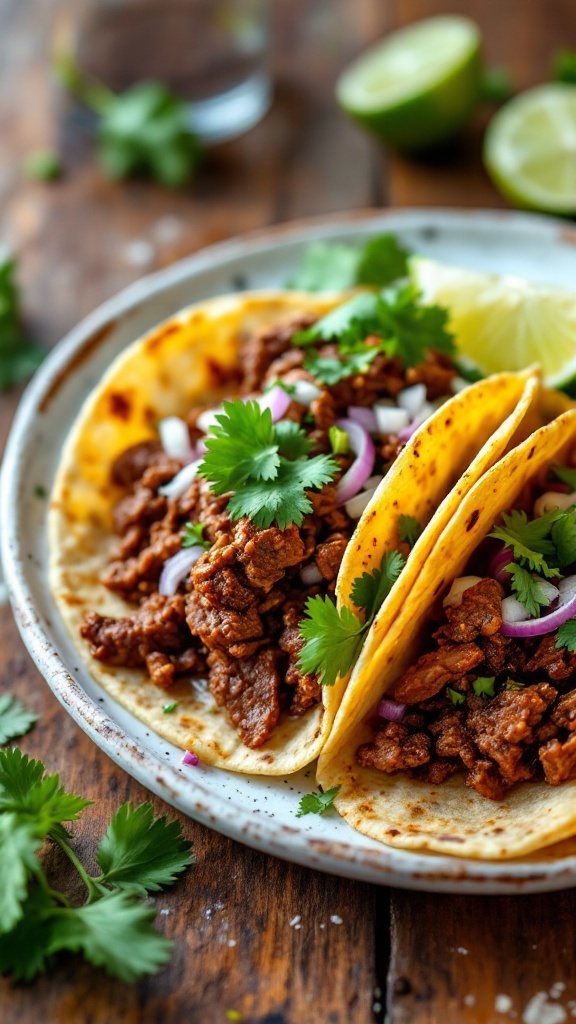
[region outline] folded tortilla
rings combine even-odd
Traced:
[[[553,787],[544,782],[517,783],[501,801],[488,800],[466,786],[461,772],[438,785],[411,779],[401,772],[393,775],[359,765],[356,758],[357,747],[373,738],[373,722],[379,699],[419,657],[426,624],[436,599],[463,571],[476,548],[503,512],[512,508],[526,485],[553,463],[561,463],[576,444],[576,410],[572,409],[532,434],[497,463],[454,506],[454,515],[427,559],[420,559],[420,570],[401,613],[385,633],[377,619],[364,646],[352,680],[342,702],[330,737],[318,764],[318,780],[325,789],[341,786],[334,803],[340,813],[358,831],[392,846],[483,859],[504,859],[521,856],[576,834],[576,781]]]
[[[93,659],[79,632],[84,613],[92,610],[103,616],[120,617],[133,614],[134,608],[102,585],[101,578],[115,541],[111,512],[122,491],[111,482],[110,469],[119,454],[136,443],[157,437],[155,423],[166,416],[184,416],[196,404],[217,404],[231,393],[222,380],[232,379],[242,357],[242,341],[254,330],[280,323],[301,312],[322,316],[347,297],[339,295],[321,296],[291,292],[261,292],[210,299],[182,311],[140,339],[119,356],[84,405],[66,443],[52,493],[49,512],[50,582],[62,619],[83,662],[104,690],[154,731],[184,749],[193,749],[203,762],[243,772],[280,776],[297,770],[316,758],[328,737],[348,679],[323,689],[324,701],[296,719],[283,716],[267,742],[257,750],[245,746],[201,680],[179,680],[170,690],[170,698],[178,702],[177,712],[167,716],[162,710],[167,695],[151,682],[145,670],[111,666]],[[387,630],[401,611],[432,548],[467,492],[523,430],[526,435],[533,417],[538,415],[539,378],[533,371],[497,375],[469,387],[442,406],[412,438],[383,481],[361,519],[344,556],[337,586],[338,601],[349,604],[353,579],[379,564],[386,551],[398,546],[398,514],[410,515],[427,525],[378,618],[378,631]]]

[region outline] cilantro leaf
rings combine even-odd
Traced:
[[[569,487],[570,487],[571,491],[576,491],[576,468],[571,468],[563,466],[552,466],[551,470],[558,479]]]
[[[299,459],[308,455],[313,447],[313,442],[309,440],[305,432],[296,422],[288,420],[281,420],[275,424],[274,430],[274,434],[280,454],[289,459]]]
[[[285,286],[291,289],[314,291],[330,290],[342,291],[354,286],[358,279],[358,270],[361,259],[361,254],[357,247],[343,243],[337,243],[318,241],[307,246],[299,266]]]
[[[541,607],[547,607],[551,601],[542,588],[542,582],[523,567],[515,563],[511,563],[504,568],[512,575],[511,587],[517,598],[529,613],[531,617],[539,617]]]
[[[42,845],[43,837],[32,823],[13,813],[0,814],[0,933],[9,931],[21,918],[23,911],[22,907],[26,898],[28,881],[39,869],[39,863],[35,855],[37,851]]]
[[[449,699],[454,706],[463,706],[466,702],[466,697],[465,693],[456,690],[449,686],[446,686],[446,694]]]
[[[475,695],[488,698],[491,698],[495,696],[495,691],[494,687],[495,681],[495,677],[479,677],[473,681],[472,686]]]
[[[10,740],[23,735],[29,731],[37,720],[38,716],[27,711],[22,703],[8,693],[0,695],[0,744],[4,744]]]
[[[76,820],[83,809],[92,802],[70,793],[66,793],[60,783],[59,774],[43,777],[44,767],[41,761],[30,760],[17,749],[0,751],[0,812],[14,812],[23,817],[27,817],[38,832],[45,835],[59,822]]]
[[[167,823],[165,815],[155,819],[151,803],[144,803],[135,809],[128,801],[113,815],[106,833],[99,844],[97,861],[103,873],[97,881],[142,895],[173,883],[179,873],[194,861],[190,845],[183,837],[180,825],[175,819]]]
[[[15,981],[30,981],[40,972],[46,969],[50,959],[48,951],[52,940],[53,920],[50,915],[53,910],[57,909],[57,904],[40,886],[32,888],[21,906],[22,915],[10,932],[0,935],[0,974],[11,974]]]
[[[342,352],[340,358],[332,357],[323,357],[309,354],[304,361],[304,367],[318,382],[332,386],[352,375],[366,373],[375,358],[380,350],[378,346],[364,346],[357,351]]]
[[[21,327],[18,292],[14,278],[15,260],[6,260],[0,263],[0,392],[22,382],[36,370],[44,356],[43,350],[31,343],[25,338]]]
[[[334,685],[338,676],[344,677],[353,664],[360,650],[362,643],[362,635],[366,628],[348,607],[344,607],[339,611],[333,601],[328,597],[315,596],[307,599],[305,611],[309,618],[299,621],[299,633],[305,643],[299,655],[298,666],[303,673],[318,673],[321,685]]]
[[[559,627],[555,646],[559,649],[565,647],[571,652],[576,652],[576,619],[570,619],[564,623]]]
[[[383,558],[380,569],[375,569],[370,573],[366,572],[360,577],[354,580],[350,595],[351,599],[356,606],[364,609],[367,623],[373,620],[384,600],[387,597],[405,565],[406,561],[400,552],[394,550],[386,553]]]
[[[49,954],[62,950],[81,951],[92,964],[104,967],[108,973],[128,982],[133,982],[144,973],[155,973],[168,961],[173,944],[155,931],[152,924],[156,913],[126,892],[112,891],[95,902],[76,908],[64,908],[55,912]]]
[[[515,509],[511,512],[503,514],[504,525],[496,525],[488,536],[504,541],[506,546],[512,548],[515,559],[528,568],[549,578],[560,576],[558,569],[550,567],[545,556],[555,556],[554,544],[548,537],[553,523],[562,516],[562,510],[554,509],[528,523],[526,511]]]
[[[169,714],[174,712],[178,706],[178,701],[174,701],[163,705],[162,710],[164,714]]]
[[[398,519],[399,540],[404,543],[408,543],[412,546],[416,543],[422,532],[422,526],[417,519],[409,515],[401,514]]]
[[[217,415],[217,424],[213,425],[205,441],[207,450],[199,467],[199,473],[208,480],[214,493],[219,495],[238,488],[248,480],[270,480],[276,476],[280,462],[270,410],[261,408],[255,401],[244,402],[239,399],[223,402],[223,412]]]
[[[376,294],[367,292],[355,296],[350,300],[338,306],[323,317],[310,327],[297,332],[292,339],[293,344],[303,347],[315,344],[319,341],[343,340],[349,343],[363,341],[367,334],[372,332],[368,328],[377,326],[376,314],[378,306],[378,298]]]
[[[506,682],[504,686],[504,691],[518,691],[522,689],[526,684],[522,682],[516,681],[510,678]]]
[[[414,366],[423,361],[427,349],[432,349],[449,355],[455,352],[454,337],[448,329],[448,310],[436,305],[422,305],[420,293],[412,283],[405,282],[381,291],[378,300],[377,313],[379,324],[379,332],[384,337],[395,341],[395,352],[401,359],[405,367]]]
[[[300,817],[310,813],[323,814],[333,805],[334,799],[342,786],[338,785],[326,791],[323,790],[322,786],[318,786],[319,793],[311,793],[303,795],[299,803],[299,809],[296,813],[296,817]]]
[[[259,529],[269,528],[275,520],[280,529],[284,530],[292,523],[301,526],[304,515],[312,512],[312,503],[305,493],[306,489],[320,488],[332,480],[339,467],[330,456],[320,455],[305,461],[300,460],[292,462],[282,459],[275,479],[245,483],[241,490],[233,494],[227,506],[232,520],[248,516]]]
[[[569,566],[576,562],[576,507],[565,511],[565,512],[552,526],[551,533],[552,541],[555,548],[557,560],[560,566],[564,568]]]
[[[363,245],[355,283],[382,287],[408,274],[408,262],[409,252],[401,246],[392,234],[384,234],[370,239]]]
[[[204,524],[200,523],[194,524],[190,522],[186,522],[184,526],[184,532],[182,542],[182,548],[189,548],[195,546],[200,546],[207,550],[211,547],[211,542],[203,537],[205,528]]]

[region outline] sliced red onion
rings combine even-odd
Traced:
[[[388,698],[384,698],[379,701],[377,711],[378,715],[389,721],[398,723],[402,721],[408,705],[400,703]]]
[[[482,581],[482,577],[470,575],[469,576],[459,577],[453,581],[449,591],[446,595],[443,601],[443,607],[459,607],[462,603],[462,599],[464,592]]]
[[[374,445],[367,431],[359,424],[349,419],[336,420],[336,426],[345,431],[348,436],[351,448],[357,457],[349,468],[339,481],[336,487],[336,493],[337,505],[343,505],[361,490],[367,480],[372,473],[376,454]]]
[[[167,455],[188,463],[193,457],[193,450],[190,441],[190,437],[188,427],[184,420],[176,416],[172,416],[163,419],[159,422],[158,427],[162,446]]]
[[[511,574],[505,570],[505,566],[512,563],[514,559],[512,550],[506,547],[504,547],[497,551],[490,561],[488,568],[488,574],[502,584],[505,585],[511,580]]]
[[[566,622],[576,616],[576,593],[571,599],[548,614],[537,619],[529,619],[528,621],[504,622],[501,628],[501,633],[506,636],[526,638],[540,636],[553,632]],[[505,601],[511,599],[506,599],[502,602],[503,606]]]
[[[183,548],[174,555],[167,559],[162,569],[159,580],[159,593],[163,596],[174,596],[180,584],[186,577],[192,566],[204,553],[204,548],[200,545],[194,545],[188,548]]]
[[[256,400],[261,410],[270,409],[273,423],[275,423],[280,420],[288,408],[291,402],[291,396],[280,386],[276,385],[263,395],[258,397]]]
[[[316,386],[313,382],[305,380],[298,380],[300,381],[290,382],[294,389],[291,396],[298,404],[310,406],[313,401],[321,397],[322,393],[321,389]]]
[[[181,763],[188,766],[198,766],[200,762],[199,756],[192,752],[187,750],[182,758]]]
[[[299,574],[302,581],[307,587],[319,583],[323,580],[323,577],[315,562],[312,562],[302,567]]]
[[[370,408],[364,407],[350,406],[347,410],[347,414],[350,419],[359,424],[369,433],[374,434],[378,433],[378,425],[375,412]]]
[[[414,419],[420,411],[426,401],[426,387],[423,383],[418,383],[401,390],[396,396],[397,405],[409,414],[410,419]]]
[[[201,459],[188,464],[166,484],[159,487],[157,492],[161,495],[170,498],[178,498],[184,493],[197,474]]]
[[[410,420],[409,413],[404,409],[382,403],[377,403],[373,406],[373,410],[376,417],[377,426],[379,434],[398,434],[407,427]]]
[[[362,491],[346,502],[344,507],[347,514],[351,519],[359,519],[368,505],[377,490],[377,486]]]
[[[410,440],[413,435],[420,426],[432,415],[435,410],[431,403],[426,402],[422,407],[419,413],[407,427],[398,434],[399,440],[404,441]]]
[[[565,578],[558,583],[558,589],[559,593],[560,605],[564,605],[576,595],[576,576],[573,575]]]

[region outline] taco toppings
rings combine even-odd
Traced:
[[[530,503],[503,514],[469,564],[469,575],[456,579],[443,599],[442,618],[431,627],[425,653],[397,680],[390,693],[378,704],[379,727],[373,740],[357,749],[358,763],[390,774],[401,772],[436,786],[455,773],[464,771],[466,784],[484,797],[499,801],[516,782],[541,779],[553,786],[576,779],[576,470],[559,466],[551,471],[555,479],[531,490]]]
[[[167,691],[179,675],[206,674],[211,692],[246,746],[257,748],[267,740],[283,712],[297,717],[321,700],[320,672],[307,669],[300,660],[303,642],[299,629],[307,600],[333,594],[342,559],[357,522],[384,475],[413,432],[462,383],[450,359],[452,345],[444,310],[423,306],[413,288],[403,284],[380,294],[361,294],[316,322],[308,315],[255,333],[243,341],[238,364],[229,380],[238,396],[217,406],[192,408],[185,420],[171,415],[158,424],[158,439],[140,442],[119,454],[111,468],[111,482],[121,492],[112,516],[119,541],[101,582],[135,609],[119,619],[93,611],[86,613],[80,631],[95,658],[112,666],[143,667],[156,685]],[[418,535],[418,522],[405,524],[410,537]]]

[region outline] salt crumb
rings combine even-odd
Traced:
[[[469,1006],[471,1007],[475,1005],[476,1001],[476,997],[472,994],[467,994],[463,999],[464,1005]]]
[[[566,1011],[562,1007],[557,1004],[549,1003],[546,992],[540,992],[531,999],[525,1008],[522,1019],[526,1024],[562,1024],[566,1021],[567,1017]]]
[[[549,994],[552,998],[557,999],[562,995],[566,988],[566,984],[561,981],[555,983],[551,986],[549,990]]]
[[[459,946],[458,948],[457,946],[457,952],[462,955],[468,955],[468,950],[464,947]]]
[[[204,916],[208,919],[210,918],[212,913],[212,910],[209,906],[204,912]]]
[[[341,925],[343,922],[342,918],[337,915],[332,915],[330,918],[331,923],[335,924],[336,925]]]
[[[229,939],[227,945],[230,947],[235,947],[236,945],[236,940],[232,939]]]
[[[320,929],[325,929],[325,927],[326,927],[324,922],[323,922],[319,924]]]
[[[508,1013],[512,1008],[513,1004],[512,1000],[508,995],[504,994],[500,994],[495,997],[495,1011],[503,1014]]]
[[[157,220],[153,225],[150,232],[154,241],[161,245],[168,245],[177,241],[183,235],[183,225],[179,218],[172,215],[166,215]]]
[[[124,250],[125,261],[130,265],[136,267],[144,267],[149,266],[153,263],[155,256],[155,249],[151,242],[144,239],[135,239],[127,244]]]
[[[289,922],[289,926],[291,927],[295,927],[299,925],[300,925],[301,920],[301,916],[299,915],[295,915]]]
[[[169,915],[170,911],[170,909],[168,908],[163,908],[160,910],[160,914],[163,915]]]

